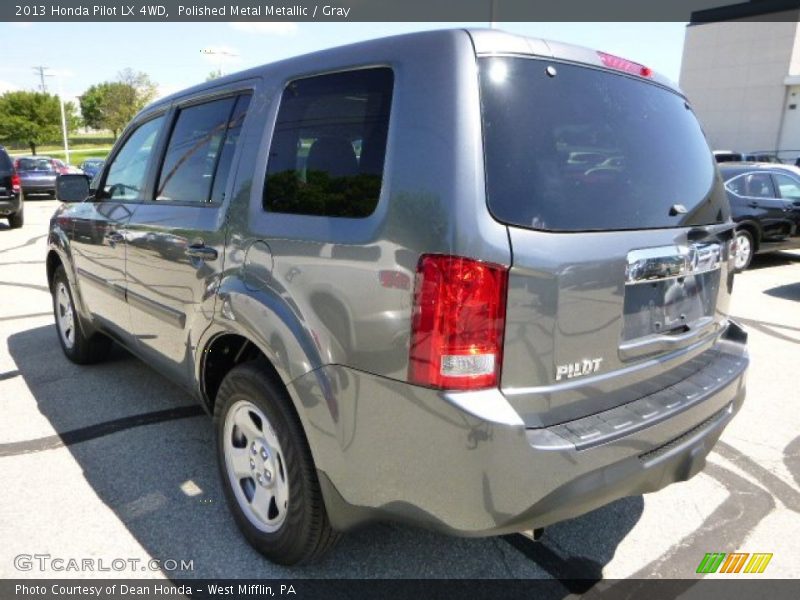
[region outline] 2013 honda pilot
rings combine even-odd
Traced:
[[[333,544],[341,532],[373,520],[400,520],[459,535],[484,536],[538,528],[584,513],[620,497],[648,492],[694,476],[745,396],[746,334],[727,314],[733,279],[733,223],[714,159],[689,103],[669,81],[641,65],[601,52],[490,31],[452,30],[386,38],[293,58],[218,79],[158,101],[141,111],[120,138],[92,188],[80,174],[59,177],[62,205],[51,221],[47,265],[59,340],[68,358],[82,364],[102,360],[112,339],[192,392],[213,415],[220,472],[231,511],[247,539],[270,559],[286,565],[314,559]]]

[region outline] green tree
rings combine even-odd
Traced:
[[[156,86],[145,73],[125,69],[118,73],[117,81],[105,82],[91,86],[80,98],[82,116],[87,126],[99,129],[108,129],[112,131],[115,138],[135,114],[154,98],[156,91]]]
[[[25,143],[30,147],[32,154],[36,155],[36,147],[41,144],[58,140],[61,129],[61,118],[59,97],[45,93],[26,91],[15,91],[3,94],[0,98],[0,140],[11,142]]]
[[[81,115],[86,126],[95,129],[101,129],[106,128],[103,119],[103,108],[109,83],[106,82],[90,86],[79,98]]]
[[[136,93],[135,89],[128,85],[120,82],[113,82],[108,84],[102,108],[103,116],[103,127],[112,131],[115,138],[118,134],[140,109],[143,105],[139,106],[136,101]]]
[[[64,104],[68,132],[73,133],[77,131],[83,124],[83,119],[74,102],[69,101]]]
[[[106,97],[105,111],[106,128],[111,129],[115,137],[135,115],[155,97],[157,86],[152,82],[147,74],[127,68],[118,73],[117,81],[110,84]]]
[[[221,78],[223,75],[222,69],[218,68],[210,72],[207,76],[205,81],[212,81],[216,79]]]

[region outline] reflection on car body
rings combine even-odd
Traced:
[[[748,267],[754,254],[759,253],[800,248],[800,169],[794,166],[756,163],[736,163],[730,162],[720,166],[731,206],[732,216],[737,225],[737,246],[736,269],[742,270]]]

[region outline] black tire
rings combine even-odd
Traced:
[[[83,327],[80,322],[80,318],[75,308],[73,293],[65,272],[63,266],[58,266],[54,274],[51,286],[51,293],[53,304],[54,315],[56,322],[56,333],[64,353],[69,360],[75,363],[84,365],[97,363],[105,360],[109,353],[112,343],[111,339],[100,333],[95,333],[89,336],[85,335]],[[62,284],[71,303],[72,315],[72,343],[70,344],[66,341],[59,322],[59,315],[62,309],[59,305],[59,295]]]
[[[214,423],[218,464],[223,487],[229,507],[240,530],[251,545],[272,562],[283,565],[293,565],[311,562],[321,557],[334,546],[340,535],[330,527],[311,453],[300,421],[283,384],[258,362],[249,362],[233,368],[224,379],[218,391],[214,409]],[[284,472],[288,482],[288,505],[282,523],[272,532],[257,528],[242,507],[233,488],[233,475],[229,475],[225,454],[226,434],[226,420],[234,407],[242,401],[249,402],[261,411],[271,425],[280,447]],[[244,438],[245,451],[251,441]],[[236,482],[241,486],[246,477]]]
[[[8,218],[10,228],[15,229],[23,227],[24,223],[24,210],[21,210]]]
[[[747,229],[740,229],[735,232],[737,243],[737,248],[735,262],[735,272],[741,272],[747,269],[750,265],[755,252],[755,244],[753,236]],[[742,254],[742,248],[747,247],[746,253]]]

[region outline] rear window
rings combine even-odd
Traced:
[[[263,200],[264,209],[270,212],[332,217],[364,218],[373,213],[377,205],[382,183],[394,73],[388,68],[372,68],[310,77],[292,82],[284,90],[270,150]]]
[[[8,154],[4,150],[0,149],[0,171],[8,172],[13,170],[13,165],[11,160]]]
[[[715,161],[693,112],[682,97],[657,85],[602,70],[537,59],[496,57],[479,59],[488,202],[491,213],[502,222],[528,228],[555,231],[619,230],[684,226],[721,222],[728,217],[724,190],[716,179]]]
[[[53,165],[50,159],[26,158],[20,158],[17,167],[19,171],[53,171],[54,169]]]

